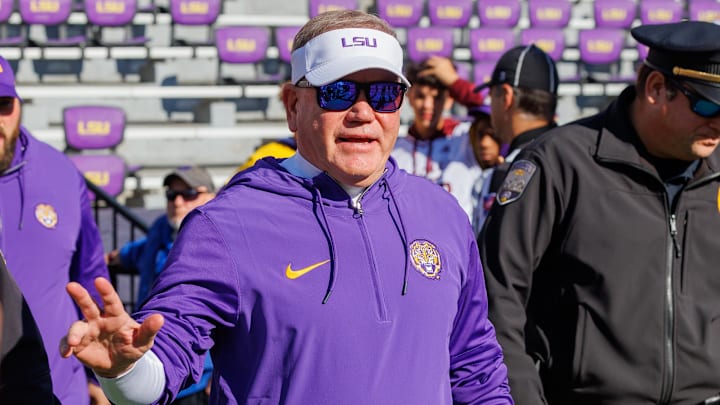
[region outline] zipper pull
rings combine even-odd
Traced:
[[[676,235],[677,237],[677,226],[675,213],[670,216],[670,234],[672,238],[675,252],[675,257],[678,258],[680,257],[680,251],[677,240]]]

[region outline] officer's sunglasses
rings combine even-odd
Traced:
[[[695,91],[688,89],[675,79],[668,77],[669,81],[673,83],[688,99],[690,103],[690,107],[693,112],[698,115],[705,118],[713,118],[720,115],[720,105],[709,100]]]
[[[191,201],[196,199],[202,192],[195,189],[177,190],[171,190],[169,189],[165,191],[166,200],[170,202],[174,201],[178,196],[182,196],[183,200],[187,201]]]
[[[302,79],[295,86],[305,88],[316,88],[317,102],[322,109],[329,111],[343,111],[349,109],[357,100],[361,91],[364,91],[368,103],[376,112],[385,113],[395,112],[401,107],[407,87],[405,84],[397,82],[379,82],[361,83],[345,80],[340,80],[321,86],[314,86],[306,80]]]

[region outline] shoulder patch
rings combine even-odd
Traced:
[[[502,185],[497,193],[496,198],[497,202],[501,205],[505,205],[517,200],[523,193],[527,185],[538,167],[534,163],[527,160],[514,161],[504,180]]]

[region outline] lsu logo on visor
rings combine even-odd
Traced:
[[[415,268],[424,276],[430,279],[439,280],[442,266],[440,255],[435,245],[427,240],[414,240],[410,246],[410,257]]]
[[[526,187],[538,167],[532,162],[525,160],[520,160],[514,162],[506,176],[502,185],[496,196],[497,202],[501,205],[506,205],[520,198]]]

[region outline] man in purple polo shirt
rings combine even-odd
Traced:
[[[118,403],[169,403],[180,390],[201,378],[204,352],[210,351],[214,365],[211,398],[213,404],[355,405],[364,404],[396,405],[511,404],[502,352],[488,318],[484,280],[473,230],[455,198],[437,185],[399,169],[390,155],[398,135],[401,103],[409,83],[402,73],[403,50],[389,25],[375,16],[352,9],[321,14],[308,22],[295,37],[292,58],[292,81],[283,86],[282,98],[290,131],[297,134],[297,154],[287,159],[266,158],[234,177],[213,200],[187,215],[163,270],[142,308],[130,318],[109,282],[99,279],[95,284],[106,306],[101,314],[83,287],[73,282],[66,287],[83,311],[87,321],[74,323],[59,347],[64,356],[75,356],[94,370],[110,399]]]
[[[65,292],[65,285],[71,280],[89,287],[96,277],[109,277],[104,261],[102,242],[91,212],[87,189],[81,174],[62,153],[34,138],[20,123],[22,101],[16,92],[13,72],[8,62],[0,56],[0,248],[6,256],[8,267],[25,297],[35,318],[48,354],[54,393],[63,404],[81,405],[90,403],[87,376],[82,364],[75,359],[69,361],[62,359],[55,348],[58,340],[64,335],[68,323],[79,319],[79,310]]]

